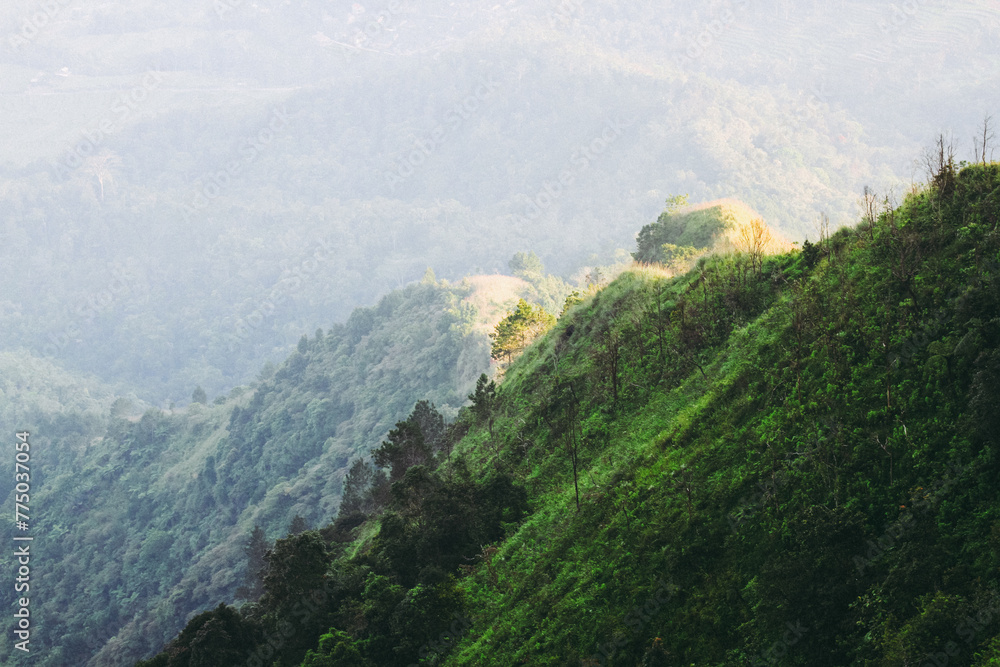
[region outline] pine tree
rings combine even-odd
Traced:
[[[474,393],[469,395],[468,399],[473,403],[471,410],[479,425],[486,425],[491,436],[493,435],[493,417],[497,399],[497,384],[484,373],[480,376]]]
[[[304,517],[300,515],[296,515],[290,523],[288,534],[291,535],[297,535],[309,529],[309,527]]]
[[[263,529],[256,524],[243,549],[248,561],[243,585],[236,590],[236,598],[253,602],[257,601],[264,592],[263,581],[267,562],[266,557],[269,546]]]
[[[388,438],[373,454],[373,459],[376,465],[381,468],[390,468],[389,479],[393,482],[401,479],[409,467],[426,463],[431,458],[431,453],[426,443],[419,427],[415,422],[408,420],[396,423],[396,428],[389,432]]]
[[[344,481],[338,516],[344,517],[357,512],[367,512],[367,499],[375,478],[376,471],[373,465],[363,459],[357,459],[352,465]]]
[[[820,250],[818,245],[812,244],[809,240],[805,240],[803,244],[802,251],[803,260],[805,263],[807,268],[813,268],[818,260]]]
[[[416,424],[422,433],[425,443],[432,452],[438,451],[444,446],[445,438],[445,428],[444,417],[436,409],[434,404],[426,400],[422,400],[417,402],[408,419]]]

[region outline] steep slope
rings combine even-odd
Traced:
[[[503,409],[496,428],[506,446],[500,459],[521,472],[539,509],[462,587],[473,624],[444,665],[695,664],[904,665],[947,652],[948,664],[985,665],[1000,654],[1000,629],[986,622],[997,609],[998,425],[994,407],[1000,404],[1000,232],[1000,168],[997,164],[939,175],[939,187],[908,198],[900,209],[885,213],[876,226],[842,230],[818,251],[775,258],[744,285],[724,261],[711,260],[672,284],[640,273],[629,274],[560,321],[555,331],[514,366],[501,389]],[[572,450],[579,457],[581,506],[575,509]],[[471,457],[494,458],[473,441],[466,446]]]
[[[458,419],[469,432],[439,470],[417,465],[398,478],[380,516],[340,518],[331,528],[279,541],[265,571],[266,592],[259,605],[206,612],[146,667],[172,667],[216,655],[216,664],[335,665],[731,665],[735,664],[844,665],[993,665],[1000,656],[1000,629],[997,625],[1000,507],[997,407],[1000,397],[1000,164],[940,170],[931,186],[908,197],[901,207],[799,252],[772,257],[755,269],[746,255],[709,256],[683,277],[671,278],[655,267],[638,267],[572,309],[509,368],[498,390],[480,382],[472,408]],[[241,644],[207,631],[223,622],[250,639]]]
[[[0,645],[0,662],[6,665],[127,665],[161,645],[181,627],[187,615],[215,599],[231,600],[247,564],[241,548],[256,523],[272,537],[284,535],[296,514],[315,527],[332,519],[337,510],[345,468],[352,458],[366,454],[419,399],[430,399],[446,414],[454,414],[489,363],[488,339],[474,331],[480,315],[462,300],[470,296],[470,288],[427,282],[388,294],[376,307],[357,310],[346,323],[301,340],[297,351],[279,368],[264,372],[252,388],[238,388],[209,406],[194,402],[184,411],[149,410],[140,418],[128,418],[125,412],[81,413],[79,428],[65,429],[44,410],[19,416],[16,428],[30,430],[39,445],[32,499],[38,553],[44,553],[44,568],[40,567],[31,615],[38,628],[29,657],[13,649],[9,631]],[[27,383],[8,376],[4,389],[13,381],[28,393]],[[13,567],[10,553],[3,555],[3,568]],[[11,603],[12,586],[2,600]]]

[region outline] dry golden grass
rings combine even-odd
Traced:
[[[712,251],[720,253],[737,251],[746,244],[746,238],[753,235],[752,230],[755,221],[762,221],[761,216],[748,206],[736,200],[730,199],[712,201],[693,208],[697,209],[708,208],[716,206],[720,207],[729,223],[723,232],[718,235]],[[766,230],[766,241],[763,247],[763,255],[770,255],[790,252],[794,247],[786,238],[773,228],[763,223]]]
[[[650,264],[644,263],[633,262],[627,266],[623,272],[627,272],[644,279],[665,279],[675,277],[678,273],[665,265],[660,263],[652,263]]]
[[[711,239],[708,247],[683,261],[675,261],[668,264],[633,264],[622,269],[646,278],[672,277],[686,273],[704,255],[740,253],[751,255],[753,261],[759,264],[763,256],[786,253],[794,250],[794,245],[778,232],[765,223],[758,213],[742,202],[728,198],[694,204],[675,214],[677,222],[684,225],[683,238],[696,239]]]
[[[478,311],[477,327],[485,331],[491,331],[502,318],[516,305],[517,301],[525,292],[529,286],[528,282],[516,277],[495,274],[470,276],[463,279],[462,284],[471,287],[472,291],[463,301],[470,303],[476,307]]]

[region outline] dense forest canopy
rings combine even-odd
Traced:
[[[31,613],[44,630],[33,645],[45,665],[82,665],[94,655],[95,664],[128,664],[163,645],[186,615],[217,599],[232,599],[244,579],[243,540],[259,524],[271,540],[285,535],[292,526],[321,527],[336,517],[346,472],[354,459],[367,455],[380,439],[422,399],[433,401],[436,410],[452,418],[489,364],[489,342],[479,331],[478,311],[469,302],[473,289],[427,281],[387,295],[375,307],[356,310],[345,323],[300,339],[295,351],[281,366],[265,368],[255,381],[209,403],[193,402],[184,410],[165,411],[119,400],[97,383],[73,382],[38,361],[31,367],[35,375],[5,373],[4,396],[17,385],[21,412],[4,413],[5,424],[34,434],[34,526],[44,544],[45,579]],[[16,665],[21,657],[7,642],[0,649],[0,662]],[[13,500],[13,478],[0,481],[0,493]],[[4,370],[20,371],[24,365],[0,355]]]

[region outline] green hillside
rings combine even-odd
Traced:
[[[1000,548],[994,456],[998,400],[996,108],[1000,108],[1000,13],[997,0],[793,2],[789,0],[504,0],[194,0],[110,2],[0,1],[0,428],[31,433],[31,471],[0,477],[0,496],[9,512],[31,505],[31,655],[15,648],[15,616],[0,622],[0,667],[276,667],[602,664],[613,665],[990,665],[1000,611],[991,604]],[[9,576],[26,566],[9,547],[0,557]],[[8,584],[0,600],[16,610],[23,591]],[[949,156],[972,148],[971,166]]]
[[[233,600],[246,567],[242,546],[256,524],[272,539],[286,534],[295,519],[307,526],[322,526],[336,515],[345,473],[352,458],[366,454],[419,399],[430,399],[443,414],[453,416],[489,362],[489,348],[476,307],[466,303],[476,295],[472,286],[449,286],[429,280],[386,295],[375,307],[356,310],[346,323],[301,339],[297,349],[282,366],[265,368],[255,383],[209,402],[194,401],[183,410],[142,409],[142,404],[114,400],[110,391],[69,375],[47,362],[0,354],[0,399],[9,433],[25,429],[33,434],[33,524],[44,561],[31,611],[38,628],[29,657],[14,649],[10,631],[0,640],[0,663],[7,665],[132,665],[138,657],[154,652],[182,627],[188,614],[218,599]],[[12,508],[13,476],[0,489]],[[18,410],[8,411],[7,394],[18,392]],[[12,552],[0,558],[3,567],[16,569]],[[12,603],[15,593],[10,586],[2,601]]]
[[[392,467],[393,489],[379,500],[379,485],[359,485],[382,509],[370,515],[342,516],[329,528],[280,540],[265,560],[263,598],[239,611],[223,606],[201,615],[146,667],[204,664],[330,665],[831,665],[1000,665],[997,570],[1000,563],[997,435],[1000,398],[1000,164],[955,169],[943,164],[932,185],[908,196],[901,206],[797,252],[771,257],[756,268],[745,254],[708,256],[686,275],[672,280],[656,267],[636,268],[569,311],[513,364],[494,393],[483,381],[457,423],[469,431],[444,463]],[[422,447],[418,422],[397,423],[398,447]]]
[[[146,406],[133,395],[129,398],[116,395],[114,390],[93,378],[70,373],[47,360],[35,357],[25,349],[11,352],[0,351],[0,430],[13,434],[31,424],[39,435],[35,442],[44,453],[43,457],[59,466],[65,464],[87,449],[88,445],[105,433],[109,415],[126,416]],[[17,480],[12,476],[2,476],[0,480],[0,498],[11,499]]]
[[[1000,297],[998,167],[965,169],[953,193],[925,192],[882,218],[876,229],[841,230],[813,256],[777,257],[744,283],[735,264],[712,259],[670,286],[637,273],[626,276],[569,316],[508,375],[501,392],[511,416],[507,437],[535,442],[530,451],[504,450],[507,458],[539,492],[539,509],[495,554],[496,587],[485,570],[462,586],[474,624],[466,640],[444,664],[612,664],[732,665],[776,658],[789,665],[914,664],[954,642],[963,648],[948,664],[983,665],[1000,628],[963,623],[984,608],[996,613],[996,443],[1000,353],[995,305]],[[565,452],[579,441],[582,505],[576,511],[571,464]],[[665,337],[666,361],[658,357],[657,296],[672,322]],[[548,424],[553,415],[574,415],[559,438]],[[801,637],[785,633],[791,626],[809,628]],[[618,369],[607,359],[618,343]]]

